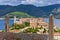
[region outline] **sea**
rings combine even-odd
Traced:
[[[0,30],[4,30],[5,26],[5,20],[4,19],[0,19]],[[15,20],[11,19],[9,21],[9,27],[15,22],[13,21]]]
[[[0,30],[3,30],[5,27],[5,20],[4,19],[0,19]],[[60,28],[60,19],[54,19],[54,24],[55,26]],[[9,27],[15,22],[13,21],[15,20],[11,19],[9,21]],[[44,21],[48,23],[49,23],[49,19],[48,18],[44,18]]]

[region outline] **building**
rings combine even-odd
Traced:
[[[33,28],[40,27],[46,27],[47,28],[48,27],[48,23],[44,22],[44,18],[20,18],[18,22],[15,16],[14,18],[14,23],[18,24],[22,24],[26,22],[29,22],[30,23],[30,27],[35,27]]]

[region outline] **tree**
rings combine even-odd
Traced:
[[[45,27],[43,33],[46,33],[47,29],[46,31]]]
[[[25,22],[25,26],[30,26],[30,22]]]
[[[21,40],[21,38],[17,38],[16,40]]]

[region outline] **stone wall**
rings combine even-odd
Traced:
[[[0,33],[0,40],[16,40],[18,38],[22,40],[47,40],[47,35],[41,34],[31,34],[19,33]]]
[[[0,40],[15,40],[15,35],[12,33],[10,33],[0,32]]]
[[[41,34],[28,34],[22,33],[24,34],[15,34],[16,39],[17,38],[21,38],[21,40],[47,40],[47,35]]]

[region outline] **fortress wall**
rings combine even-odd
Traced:
[[[41,34],[31,34],[19,33],[0,33],[0,40],[5,40],[3,39],[12,40],[17,40],[15,39],[20,38],[22,40],[47,40],[47,35]]]

